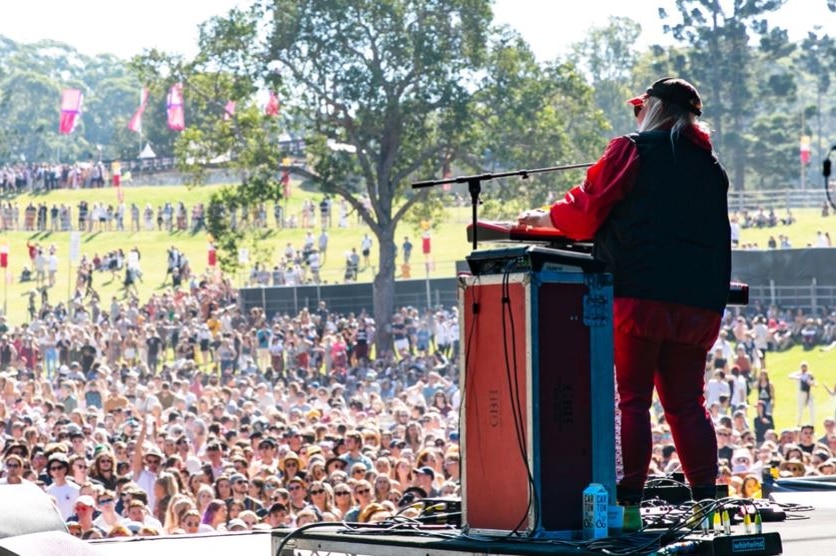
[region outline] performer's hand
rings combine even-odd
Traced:
[[[531,209],[523,212],[518,216],[518,224],[522,226],[541,227],[553,228],[549,212],[539,209]]]

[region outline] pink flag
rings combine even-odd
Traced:
[[[181,131],[185,129],[182,83],[178,83],[171,86],[167,98],[167,121],[169,129],[176,131]]]
[[[148,98],[148,89],[144,87],[141,91],[140,100],[140,104],[139,106],[130,120],[128,125],[128,129],[141,134],[142,124],[142,116],[146,107]]]
[[[279,112],[279,101],[277,97],[273,91],[270,91],[270,94],[268,102],[265,108],[265,115],[272,116],[278,116]]]
[[[83,100],[83,95],[81,91],[77,89],[64,89],[62,93],[61,110],[59,125],[59,134],[68,134],[72,133],[76,123],[78,115],[80,114]]]
[[[223,117],[224,121],[230,120],[235,113],[236,102],[232,100],[229,100],[226,105]]]

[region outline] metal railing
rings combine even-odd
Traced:
[[[819,186],[801,190],[797,189],[765,190],[757,191],[729,191],[728,196],[729,210],[734,211],[748,210],[752,211],[760,209],[768,210],[773,208],[777,211],[789,209],[814,208],[820,208],[827,201],[826,194],[823,187]],[[778,214],[780,219],[785,214]]]
[[[820,285],[814,277],[809,285],[777,286],[772,279],[768,285],[750,286],[750,305],[759,302],[766,306],[776,306],[780,308],[786,308],[801,309],[806,314],[817,314],[822,309],[836,307],[836,285]]]

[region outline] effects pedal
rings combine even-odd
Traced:
[[[733,556],[743,554],[747,556],[773,556],[782,554],[783,550],[780,535],[776,532],[754,534],[734,535],[690,535],[684,541],[663,547],[656,553],[660,555],[675,554],[695,554],[707,556]]]

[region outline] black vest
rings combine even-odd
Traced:
[[[594,254],[613,274],[615,296],[671,302],[722,313],[728,297],[731,261],[730,246],[730,231],[727,202],[728,178],[724,169],[714,154],[693,144],[687,137],[681,136],[672,145],[669,131],[654,131],[628,135],[636,145],[639,155],[639,173],[633,189],[612,210],[605,222],[596,234]]]

